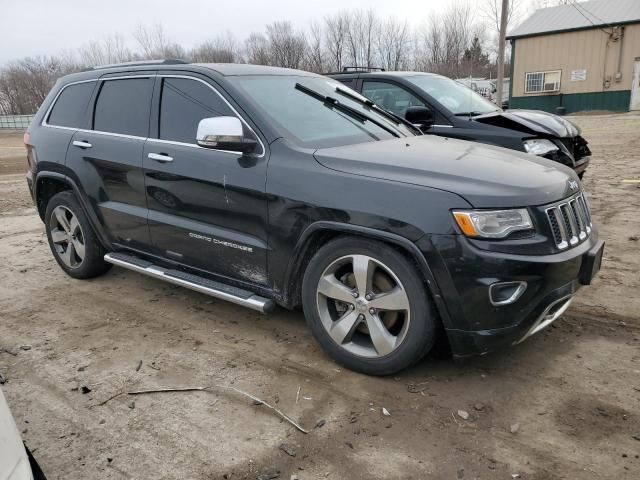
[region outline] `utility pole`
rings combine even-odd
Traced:
[[[499,40],[497,64],[497,103],[500,108],[502,105],[503,94],[504,64],[505,41],[507,25],[508,9],[508,0],[502,0],[502,4],[500,20]]]

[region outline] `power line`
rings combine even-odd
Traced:
[[[593,26],[598,28],[606,34],[611,35],[613,31],[609,32],[604,29],[599,25],[595,24],[583,11],[590,15],[594,18],[598,20],[613,30],[613,27],[596,15],[582,6],[579,7],[574,0],[568,0],[568,4],[572,7]]]

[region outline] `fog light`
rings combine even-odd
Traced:
[[[489,286],[489,298],[492,305],[497,306],[501,306],[511,304],[518,300],[525,291],[527,287],[527,283],[523,281],[513,281],[509,282],[500,282],[494,283]]]

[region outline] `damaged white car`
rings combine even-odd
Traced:
[[[0,389],[0,480],[32,480],[45,479],[37,465],[34,465],[33,471],[29,455],[22,441],[21,437],[3,394]]]

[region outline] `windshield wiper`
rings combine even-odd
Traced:
[[[476,111],[466,112],[455,113],[454,115],[457,116],[464,116],[473,117],[486,114],[496,112],[501,110],[497,109],[494,109],[496,110],[492,110],[485,112],[480,112]]]
[[[404,125],[421,135],[423,134],[421,130],[413,125],[413,124],[400,116],[382,108],[369,99],[358,94],[354,94],[338,85],[335,91],[351,99],[364,106],[368,107],[399,125]]]
[[[466,116],[471,117],[481,115],[481,112],[473,111],[469,112],[461,112],[453,114],[456,116]]]
[[[328,108],[332,108],[344,113],[361,122],[368,121],[396,137],[400,139],[400,134],[385,124],[351,107],[341,103],[335,98],[323,95],[322,94],[299,83],[296,83],[295,88],[308,95],[324,103]]]

